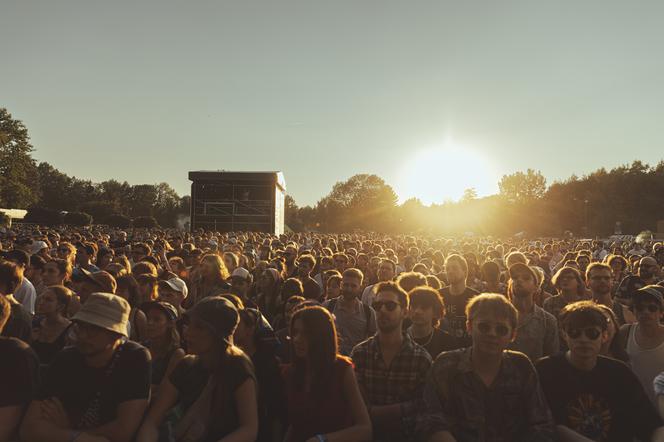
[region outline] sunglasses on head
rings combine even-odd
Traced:
[[[503,324],[499,324],[493,325],[487,322],[481,322],[476,325],[481,334],[489,334],[493,330],[496,336],[501,337],[506,337],[510,332],[510,328]]]
[[[652,304],[646,304],[648,305],[642,304],[636,304],[634,307],[635,310],[641,312],[647,311],[651,313],[657,312],[659,309],[658,305]]]
[[[592,327],[588,327],[581,329],[577,328],[573,328],[566,331],[567,336],[573,339],[578,339],[583,333],[585,337],[591,340],[595,340],[599,338],[602,332],[596,328]]]
[[[372,303],[372,306],[375,311],[380,311],[384,305],[387,309],[387,310],[391,312],[395,310],[399,305],[397,302],[391,301],[376,301]]]

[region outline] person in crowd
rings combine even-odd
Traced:
[[[232,275],[233,271],[240,266],[239,258],[235,253],[231,252],[223,252],[222,259],[224,264],[228,272],[228,273]]]
[[[185,281],[178,277],[172,277],[165,280],[160,280],[158,283],[158,300],[169,303],[176,309],[178,316],[182,315],[185,311],[183,307],[183,304],[188,295],[188,288]]]
[[[93,293],[73,318],[76,346],[63,349],[50,364],[36,399],[31,402],[21,427],[21,440],[38,442],[49,441],[71,441],[132,440],[147,407],[150,390],[150,355],[147,349],[132,341],[127,340],[127,322],[130,309],[129,304],[121,297],[105,293]]]
[[[360,392],[350,360],[339,354],[336,330],[334,320],[326,309],[314,306],[297,310],[292,318],[290,326],[292,361],[284,370],[288,409],[289,425],[284,442],[340,441],[371,441],[371,421]]]
[[[489,293],[506,293],[506,285],[500,281],[501,274],[499,265],[493,261],[485,261],[480,268],[480,272],[482,277],[482,292]]]
[[[552,415],[539,383],[537,374],[531,362],[524,354],[505,349],[516,336],[518,312],[505,296],[498,294],[482,294],[472,298],[466,308],[467,325],[472,345],[466,348],[443,353],[435,361],[428,375],[422,399],[416,418],[416,432],[418,440],[433,442],[510,441],[555,441]]]
[[[245,267],[236,267],[232,272],[230,280],[231,282],[230,292],[241,298],[244,304],[253,304],[253,301],[250,301],[249,294],[252,283],[252,275]]]
[[[151,379],[153,400],[158,394],[158,388],[164,378],[168,378],[175,367],[185,356],[184,350],[180,346],[180,336],[175,325],[179,315],[175,307],[169,303],[160,301],[152,301],[142,305],[141,309],[147,319],[147,325],[145,339],[142,343],[149,351],[151,356]]]
[[[256,298],[256,302],[261,312],[269,321],[273,321],[279,313],[281,290],[283,284],[283,280],[280,273],[276,269],[267,267],[260,275],[257,281],[257,289],[258,293]]]
[[[25,409],[36,394],[39,383],[39,361],[34,351],[23,341],[14,338],[0,337],[0,354],[2,358],[0,365],[0,442],[6,442],[18,440],[18,429]],[[0,295],[0,331],[1,333],[11,314],[11,304],[4,296]]]
[[[277,339],[278,344],[275,352],[281,363],[285,364],[290,363],[291,352],[290,351],[290,337],[289,333],[290,323],[292,316],[296,310],[304,305],[316,305],[315,301],[307,301],[303,296],[293,296],[286,301],[283,305],[283,314],[280,314],[277,321],[274,321],[275,326],[272,328],[276,329],[275,335]]]
[[[396,282],[402,290],[403,290],[407,293],[417,287],[424,287],[428,286],[426,276],[421,273],[417,272],[409,271],[411,272],[403,272],[397,277]]]
[[[466,322],[465,309],[470,299],[479,294],[476,290],[466,286],[466,280],[468,272],[468,267],[465,258],[457,254],[453,254],[448,256],[445,262],[445,269],[446,275],[449,285],[440,290],[446,309],[446,320],[445,324],[449,333],[459,340],[459,344],[465,346],[470,345],[470,336],[467,331],[465,324]]]
[[[71,278],[73,269],[70,262],[62,259],[55,258],[45,263],[43,271],[43,283],[47,286],[59,285],[66,286],[69,282]]]
[[[128,332],[130,339],[140,343],[147,335],[147,319],[145,313],[139,308],[143,304],[142,300],[140,287],[133,275],[128,274],[119,277],[116,282],[117,283],[116,294],[126,300],[129,304],[131,309],[128,321]]]
[[[664,435],[661,420],[636,377],[624,363],[600,355],[601,347],[608,339],[606,317],[599,306],[590,300],[568,304],[560,313],[562,335],[570,349],[563,353],[541,359],[537,364],[541,384],[554,416],[561,441],[589,441],[626,442],[634,439],[660,441]]]
[[[28,268],[30,263],[30,257],[28,253],[22,250],[12,250],[5,255],[5,259],[14,263],[21,268],[23,275],[20,286],[17,287],[13,295],[16,300],[22,304],[26,311],[32,315],[35,311],[36,293],[35,287],[30,280],[26,277],[25,272]]]
[[[101,270],[106,270],[108,266],[112,263],[115,256],[115,253],[113,249],[106,247],[102,247],[98,250],[95,266]]]
[[[76,256],[75,260],[77,268],[83,269],[91,273],[99,272],[101,269],[92,263],[92,260],[94,260],[96,253],[96,246],[94,243],[86,242],[78,242],[76,245]]]
[[[37,298],[45,291],[47,287],[44,282],[43,279],[44,268],[47,261],[42,257],[38,255],[30,255],[30,262],[29,266],[25,269],[24,276],[30,280],[35,288],[36,298]]]
[[[328,271],[336,271],[340,276],[340,273],[335,269],[333,260],[331,256],[322,255],[324,256],[319,256],[318,265],[318,273],[314,277],[317,283],[324,289],[326,282],[324,278]]]
[[[657,285],[648,285],[636,291],[633,300],[633,307],[636,317],[636,323],[622,325],[620,332],[620,339],[629,357],[630,365],[647,394],[652,403],[656,402],[652,386],[654,378],[664,370],[664,326],[662,322],[664,306],[664,287]]]
[[[564,266],[558,270],[552,279],[552,283],[559,293],[543,302],[543,309],[557,318],[560,311],[568,304],[586,299],[585,283],[579,271],[575,268]]]
[[[414,342],[408,333],[404,333],[403,324],[409,309],[408,294],[394,282],[383,282],[378,284],[376,298],[372,305],[377,317],[377,334],[354,347],[351,355],[358,383],[371,417],[375,441],[399,441],[411,439],[414,431],[415,401],[421,396],[425,377],[431,365],[431,357],[425,349]]]
[[[240,320],[233,336],[234,343],[240,347],[251,359],[254,366],[258,388],[258,416],[259,426],[257,442],[282,442],[287,426],[287,411],[284,406],[286,400],[284,384],[280,371],[279,361],[276,355],[276,349],[279,344],[273,330],[267,321],[258,310],[251,308],[244,308],[239,311]]]
[[[612,271],[609,265],[597,262],[594,262],[587,267],[586,274],[586,282],[593,301],[599,305],[603,305],[611,309],[616,317],[620,325],[625,324],[625,312],[628,308],[612,298]]]
[[[58,259],[63,259],[71,263],[73,269],[76,259],[76,247],[68,241],[60,242],[56,250],[56,254]]]
[[[357,268],[349,268],[344,271],[342,278],[341,293],[339,297],[326,301],[324,305],[334,317],[336,328],[339,334],[340,341],[339,345],[340,353],[346,356],[350,354],[355,345],[374,335],[376,331],[376,314],[372,307],[367,306],[360,301],[363,274]]]
[[[459,344],[456,338],[438,327],[445,315],[445,307],[438,290],[431,287],[416,287],[408,293],[409,303],[409,317],[412,324],[405,330],[415,343],[425,348],[433,360],[441,353],[459,348]]]
[[[534,296],[538,288],[536,272],[529,266],[517,261],[509,270],[509,276],[507,293],[510,300],[518,312],[518,322],[515,339],[509,344],[508,348],[526,354],[533,361],[537,361],[540,357],[553,355],[559,351],[559,340],[557,320],[554,316],[535,304]]]
[[[37,354],[42,365],[49,365],[60,350],[64,348],[67,343],[67,336],[72,322],[66,317],[66,313],[73,294],[69,289],[63,286],[50,286],[46,290],[37,300],[37,313],[36,320],[33,325],[31,345]]]
[[[627,275],[620,283],[616,291],[616,297],[622,303],[629,306],[632,305],[634,296],[639,289],[648,285],[657,284],[659,277],[660,270],[656,260],[653,257],[647,256],[637,260],[638,264],[638,269],[635,274]]]
[[[73,281],[73,286],[76,293],[79,297],[81,303],[85,303],[91,294],[97,292],[109,293],[114,294],[117,289],[117,281],[108,272],[102,271],[92,273],[79,267],[78,272],[74,272]]]
[[[315,279],[310,276],[316,265],[316,260],[311,254],[302,254],[297,261],[297,278],[302,282],[303,290],[303,296],[307,299],[311,299],[320,302],[323,300],[322,295],[322,288]]]
[[[334,299],[339,297],[341,293],[341,289],[342,277],[336,270],[333,270],[334,274],[326,278],[325,277],[326,284],[324,296],[325,300]]]
[[[393,281],[396,276],[396,263],[390,259],[384,258],[379,263],[377,273],[378,282],[376,284],[368,285],[364,290],[361,297],[361,301],[365,304],[370,306],[375,299],[377,286],[381,282]]]
[[[1,336],[16,338],[28,343],[31,341],[31,325],[32,317],[28,311],[15,298],[13,294],[18,287],[20,287],[23,276],[23,268],[13,262],[0,260],[0,296],[5,298],[10,304],[10,315],[3,329]]]
[[[200,270],[196,276],[191,282],[189,289],[190,293],[185,302],[185,308],[189,308],[193,306],[201,300],[209,296],[213,296],[229,292],[230,285],[226,282],[230,275],[223,260],[218,255],[212,254],[207,254],[201,259]]]
[[[303,296],[303,290],[302,283],[296,278],[289,278],[284,281],[281,292],[280,301],[282,303],[287,301],[290,297],[295,296]]]
[[[619,255],[615,255],[611,254],[606,259],[606,263],[611,267],[612,271],[612,294],[615,295],[618,287],[623,279],[627,276],[628,272],[628,262],[623,256]]]
[[[208,442],[223,440],[250,442],[255,440],[258,432],[257,389],[254,369],[248,356],[233,344],[232,337],[239,321],[238,311],[230,301],[220,296],[207,296],[200,299],[186,314],[189,322],[185,329],[185,338],[189,354],[179,362],[169,377],[165,377],[160,386],[159,395],[151,405],[138,433],[137,442],[144,442],[176,439]],[[174,406],[177,411],[175,419],[167,415]]]
[[[602,311],[607,319],[607,341],[603,343],[600,351],[600,355],[612,358],[623,362],[629,365],[629,357],[625,349],[622,345],[620,337],[618,332],[620,328],[615,313],[608,306],[601,304],[596,304]]]

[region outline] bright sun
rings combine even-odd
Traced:
[[[497,192],[497,179],[492,166],[486,158],[475,151],[458,146],[450,148],[444,147],[425,149],[415,153],[409,160],[405,161],[401,169],[398,187],[395,189],[401,202],[413,197],[417,198],[424,204],[441,203],[447,200],[459,200],[462,196],[465,189],[474,188],[480,197],[492,194]]]

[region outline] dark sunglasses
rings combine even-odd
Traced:
[[[388,309],[387,310],[391,312],[395,310],[399,305],[397,302],[391,301],[376,301],[372,303],[372,306],[375,311],[380,311],[383,306],[384,306]]]
[[[639,304],[638,304],[634,306],[634,310],[641,312],[647,311],[651,313],[657,312],[659,309],[658,305],[650,304],[645,305]]]
[[[589,339],[594,341],[600,337],[601,333],[597,328],[591,327],[580,329],[575,328],[567,330],[566,333],[571,339],[577,339],[583,334]]]
[[[489,334],[491,330],[494,330],[495,335],[499,337],[506,337],[510,332],[510,328],[502,324],[498,324],[494,326],[489,323],[485,322],[481,322],[476,325],[481,334]]]

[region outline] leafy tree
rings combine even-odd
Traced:
[[[58,225],[63,224],[64,217],[61,211],[57,210],[50,209],[38,207],[32,207],[27,210],[26,216],[24,217],[23,221],[27,223],[33,223],[41,225],[54,226]]]
[[[92,222],[92,218],[89,214],[82,212],[69,212],[64,215],[64,224],[75,226],[89,226]]]
[[[140,217],[136,217],[133,221],[133,226],[136,228],[152,228],[159,227],[159,225],[157,221],[154,217],[150,216],[138,216]]]
[[[463,195],[461,199],[461,201],[469,201],[477,199],[477,192],[475,188],[469,188],[464,190]]]
[[[123,228],[127,228],[131,227],[132,223],[131,219],[123,215],[119,214],[112,214],[106,218],[104,222],[111,227]]]
[[[26,208],[38,201],[39,189],[37,178],[37,169],[34,160],[31,155],[33,148],[31,144],[27,129],[21,121],[13,118],[6,108],[0,108],[0,207],[13,208]]]
[[[499,189],[500,193],[507,201],[514,202],[526,202],[542,198],[546,191],[546,180],[539,170],[536,172],[529,168],[526,173],[519,172],[509,175],[504,175],[499,182]]]
[[[37,205],[40,207],[61,210],[74,210],[77,202],[73,200],[70,190],[72,183],[72,178],[58,170],[46,162],[40,162],[37,167],[40,199]]]
[[[11,227],[11,217],[7,214],[4,212],[0,211],[0,227],[4,227],[7,228]]]

